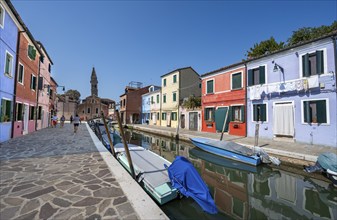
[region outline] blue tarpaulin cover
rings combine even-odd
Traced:
[[[217,214],[217,209],[213,199],[210,194],[207,186],[202,179],[199,174],[194,167],[186,158],[181,156],[177,156],[173,162],[168,168],[168,173],[173,187],[179,190],[184,196],[193,198],[202,208],[206,212],[213,214]]]

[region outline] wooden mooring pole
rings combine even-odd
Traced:
[[[123,128],[120,117],[119,112],[120,111],[116,110],[117,119],[120,131],[123,141],[125,152],[127,156],[128,162],[130,167],[130,171],[132,176],[134,179],[136,178],[134,170],[132,161],[128,146],[127,145],[126,139]]]
[[[105,128],[108,138],[110,145],[110,147],[112,151],[113,156],[116,157],[116,154],[114,148],[113,143],[111,139],[110,132],[107,125],[105,118],[104,113],[102,110],[101,113],[102,118]]]

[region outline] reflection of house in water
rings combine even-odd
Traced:
[[[324,219],[337,219],[337,190],[333,191],[327,190],[328,185],[326,182],[320,181],[320,185],[321,191],[316,190],[309,182],[306,182],[290,173],[281,171],[282,178],[273,178],[259,179],[258,176],[250,175],[248,181],[249,182],[248,187],[252,209],[250,218],[254,219],[261,218],[281,219],[282,218],[296,219],[311,218],[314,216]],[[322,188],[326,190],[322,193]],[[332,201],[334,197],[336,201]]]
[[[195,157],[190,157],[189,159],[200,173],[203,179],[208,186],[216,204],[218,209],[222,212],[235,217],[239,219],[247,219],[249,215],[249,209],[248,186],[248,173],[233,169],[229,169]]]

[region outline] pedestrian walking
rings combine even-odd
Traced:
[[[63,114],[62,117],[60,119],[60,126],[63,127],[64,126],[65,118]]]
[[[57,122],[58,122],[58,118],[56,114],[52,117],[52,127],[56,128]]]
[[[74,124],[74,133],[77,133],[78,128],[80,123],[81,123],[81,121],[77,113],[73,120]]]
[[[70,122],[72,125],[73,120],[73,116],[71,114],[70,118]]]

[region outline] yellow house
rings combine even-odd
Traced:
[[[187,67],[183,68],[180,68],[161,76],[162,89],[161,98],[161,126],[173,127],[176,128],[180,120],[178,116],[180,116],[179,107],[182,103],[183,99],[192,95],[197,96],[201,96],[201,90],[199,74],[191,67]]]

